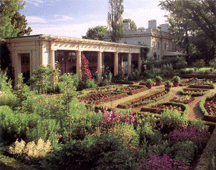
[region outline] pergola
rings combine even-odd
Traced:
[[[138,69],[141,70],[140,48],[143,47],[138,45],[123,44],[103,41],[84,39],[70,37],[66,37],[50,35],[46,35],[40,34],[41,35],[36,35],[20,37],[6,39],[7,44],[11,54],[12,66],[14,67],[15,75],[15,84],[17,81],[18,75],[24,71],[29,69],[29,78],[33,71],[37,69],[40,65],[44,64],[46,67],[49,63],[52,69],[56,68],[55,67],[56,57],[56,51],[71,51],[75,53],[76,59],[76,72],[80,78],[82,77],[81,72],[81,56],[83,52],[92,52],[96,53],[97,61],[97,68],[98,78],[100,78],[102,74],[103,57],[105,53],[110,53],[114,55],[114,75],[118,75],[118,67],[119,63],[123,64],[122,54],[127,55],[128,67],[128,74],[132,73],[131,72],[131,60],[133,56],[136,56],[138,60]],[[24,58],[29,58],[29,63],[28,60]]]

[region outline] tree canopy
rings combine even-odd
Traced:
[[[112,42],[116,42],[123,37],[125,32],[123,26],[122,15],[124,11],[123,4],[122,6],[123,0],[109,0],[110,8],[110,12],[108,14],[108,21],[109,31]]]
[[[85,36],[84,36],[81,38],[88,39],[99,40],[103,40],[105,32],[107,31],[107,27],[105,26],[97,26],[93,28],[89,28]]]
[[[189,63],[195,59],[204,59],[208,63],[215,56],[216,36],[216,21],[215,23],[216,15],[216,1],[210,0],[162,0],[160,3],[161,8],[170,12],[167,16],[170,26],[170,32],[175,34],[175,40],[180,47],[183,48],[189,57],[188,60]]]
[[[26,30],[27,25],[27,21],[24,15],[19,14],[19,10],[23,9],[25,5],[25,1],[24,3],[23,0],[9,0],[11,1],[5,0],[1,0],[0,3],[0,39],[6,38],[9,37],[13,37],[22,36],[26,34],[29,35],[32,30],[29,26]]]
[[[137,26],[135,22],[133,20],[129,19],[125,19],[124,18],[123,23],[125,22],[129,22],[130,24],[131,31],[132,30],[137,30]]]

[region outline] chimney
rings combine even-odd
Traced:
[[[128,22],[123,22],[123,26],[125,31],[132,29],[130,27],[130,23]]]
[[[152,29],[156,29],[157,25],[156,27],[157,23],[156,25],[156,20],[149,20],[148,23],[148,28]]]
[[[162,24],[161,27],[161,31],[168,32],[168,26],[170,25],[166,24]]]

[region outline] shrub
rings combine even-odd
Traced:
[[[170,132],[169,137],[170,135],[170,140],[175,141],[181,141],[183,142],[187,141],[191,141],[200,148],[207,142],[210,136],[210,131],[209,133],[207,129],[204,129],[200,127],[189,126],[187,127],[182,127],[178,129],[176,129],[172,132]]]
[[[82,67],[81,65],[82,75],[82,79],[85,80],[89,79],[92,80],[92,75],[88,65],[89,65],[89,61],[88,60],[85,56],[86,55],[82,55],[81,58]]]
[[[52,148],[51,149],[51,144],[49,140],[48,140],[45,142],[40,138],[37,143],[37,146],[34,141],[30,142],[26,144],[25,141],[21,140],[20,143],[17,139],[13,147],[9,147],[9,153],[22,160],[31,160],[37,158],[44,158],[46,155],[46,153],[50,152]]]
[[[163,156],[157,155],[150,155],[150,158],[146,159],[147,160],[142,160],[141,163],[138,163],[138,168],[139,166],[140,170],[151,169],[164,169],[169,170],[186,169],[190,169],[184,164],[187,162],[181,159],[175,159],[170,156],[163,154]]]
[[[150,79],[147,79],[146,82],[146,84],[152,84],[154,82]]]
[[[6,105],[12,108],[13,110],[14,108],[19,106],[19,101],[15,94],[11,93],[13,92],[7,92],[9,93],[4,93],[0,94],[0,106]]]
[[[58,124],[55,119],[44,119],[46,120],[36,122],[36,126],[32,128],[28,128],[26,132],[27,140],[28,141],[39,140],[41,137],[44,140],[48,140],[53,141],[55,140],[55,136],[60,130],[59,122]]]
[[[162,81],[162,77],[160,76],[156,76],[155,79],[157,81]]]
[[[171,79],[175,82],[179,82],[180,81],[180,77],[179,76],[175,76]]]
[[[172,146],[170,151],[172,152],[174,157],[176,158],[174,159],[178,159],[186,161],[186,164],[189,166],[192,161],[193,160],[197,150],[197,146],[191,141],[180,142],[180,141],[176,143]]]
[[[174,72],[173,65],[171,64],[165,64],[163,65],[162,66],[161,71],[163,75],[171,74],[171,76]]]
[[[165,85],[170,85],[171,83],[172,82],[168,80],[164,82],[167,84]]]
[[[194,62],[192,64],[193,67],[197,67],[199,69],[205,66],[205,61],[202,59],[198,60],[197,60]]]
[[[181,113],[176,110],[164,110],[161,115],[161,120],[162,126],[165,131],[172,131],[172,130],[187,126],[188,122],[187,118],[185,114],[181,115]]]
[[[35,120],[36,122],[42,118],[36,114],[32,114],[18,113],[17,111],[16,115],[8,106],[1,106],[0,109],[0,116],[1,120],[0,124],[0,128],[2,132],[2,139],[6,142],[11,143],[9,142],[13,142],[17,139],[25,139],[26,137],[26,133],[27,129],[35,126]]]

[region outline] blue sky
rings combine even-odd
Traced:
[[[107,15],[109,11],[109,0],[27,0],[26,6],[20,12],[26,16],[28,24],[33,30],[32,34],[49,34],[65,36],[76,37],[80,38],[87,33],[88,28],[93,27],[100,25],[107,25]],[[123,19],[129,18],[135,21],[136,25],[139,27],[148,27],[148,20],[155,19],[157,20],[157,25],[165,23],[166,19],[164,16],[166,12],[160,9],[159,5],[159,0],[124,0],[123,3],[124,8]]]

